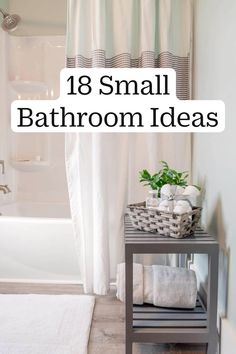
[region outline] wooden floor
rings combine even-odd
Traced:
[[[89,354],[121,354],[125,353],[124,316],[124,305],[116,299],[114,290],[111,290],[110,294],[106,296],[97,296],[89,342]],[[51,285],[4,283],[0,283],[0,293],[3,294],[26,294],[30,293],[45,294],[82,294],[82,288],[77,285]],[[205,354],[205,346],[169,345],[155,345],[148,344],[144,345],[135,345],[134,347],[133,354]]]

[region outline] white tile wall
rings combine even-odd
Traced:
[[[35,97],[44,99],[46,95],[48,99],[54,99],[58,97],[59,93],[59,78],[60,70],[64,67],[65,59],[65,36],[19,37],[9,36],[9,48],[8,75],[10,84],[17,82],[14,86],[14,90],[11,90],[11,97],[14,99],[21,97],[25,99]],[[15,196],[17,200],[26,200],[38,202],[68,202],[67,188],[64,159],[64,134],[35,134],[29,133],[25,134],[15,133],[11,133],[8,155],[8,160],[20,158],[33,158],[39,154],[44,160],[49,160],[50,166],[39,171],[29,172],[24,172],[15,170]],[[47,91],[35,94],[35,87],[37,87],[37,83],[44,84]]]

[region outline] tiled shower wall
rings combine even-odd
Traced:
[[[65,36],[60,36],[24,37],[8,36],[8,65],[9,93],[10,99],[17,99],[21,98],[26,99],[56,99],[59,95],[59,78],[60,70],[64,67],[65,59]],[[11,162],[20,159],[34,159],[37,155],[48,162],[48,166],[42,168],[36,171],[23,171],[13,168],[15,184],[15,199],[37,202],[68,202],[67,187],[65,171],[64,154],[64,134],[57,133],[53,134],[37,133],[14,133],[10,132],[7,156],[11,167]]]
[[[3,160],[5,164],[5,174],[2,173],[2,169],[0,169],[0,184],[8,184],[13,191],[14,189],[14,174],[9,164],[9,157],[8,159],[9,151],[10,129],[10,114],[9,112],[10,108],[10,104],[8,90],[8,50],[8,35],[4,31],[0,29],[0,53],[1,51],[0,60],[0,160]],[[0,196],[0,204],[5,202],[9,202],[13,200],[14,193],[10,193],[5,196],[1,191]]]

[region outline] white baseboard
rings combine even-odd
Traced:
[[[16,283],[35,284],[46,284],[71,285],[82,285],[82,281],[76,280],[58,280],[38,279],[20,278],[0,278],[0,283]]]
[[[235,354],[236,350],[236,329],[231,323],[228,319],[222,319],[221,322],[221,336],[220,353],[223,354]]]

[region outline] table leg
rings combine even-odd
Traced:
[[[208,322],[209,336],[209,340],[207,350],[207,354],[216,354],[218,338],[216,322],[217,324],[217,303],[218,281],[218,253],[219,255],[218,247],[214,247],[216,248],[211,249],[211,253],[208,254],[208,282],[207,305]]]
[[[125,280],[126,302],[125,306],[126,318],[126,354],[132,354],[132,338],[133,316],[133,254],[131,248],[127,245],[125,249]]]

